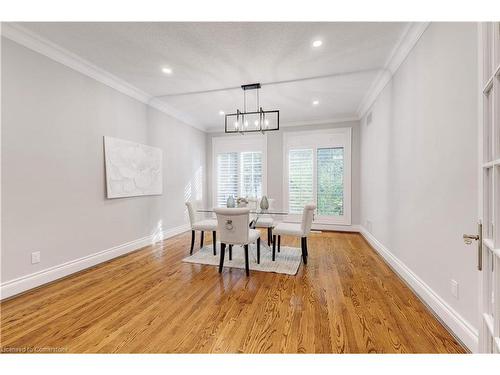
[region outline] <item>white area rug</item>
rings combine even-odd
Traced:
[[[281,246],[280,252],[276,252],[276,260],[272,262],[272,251],[267,245],[261,243],[261,251],[260,264],[257,264],[257,259],[256,244],[249,245],[249,264],[250,270],[268,272],[273,272],[282,274],[295,275],[297,272],[301,262],[301,249],[292,247]],[[213,256],[213,244],[205,246],[200,250],[195,249],[193,255],[183,259],[183,262],[202,264],[208,265],[219,266],[220,258],[220,243],[217,243],[217,255]],[[232,261],[229,260],[229,250],[226,245],[224,268],[234,268],[245,269],[244,250],[242,246],[234,245],[232,251]]]

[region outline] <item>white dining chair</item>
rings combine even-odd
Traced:
[[[189,217],[192,235],[191,236],[191,244],[190,255],[192,255],[194,247],[195,239],[195,231],[201,231],[200,245],[200,249],[203,248],[204,236],[205,231],[212,231],[213,247],[213,254],[216,255],[216,241],[217,219],[211,219],[197,220],[196,211],[196,203],[188,202],[184,202],[188,210]]]
[[[307,258],[308,254],[307,245],[307,238],[310,233],[316,205],[313,202],[305,205],[303,211],[301,223],[280,223],[274,228],[273,243],[272,260],[275,261],[276,251],[276,236],[278,236],[278,252],[280,252],[281,235],[287,235],[301,237],[301,244],[302,256],[304,264],[307,264]]]
[[[249,244],[256,242],[257,246],[257,263],[260,264],[260,232],[257,230],[249,228],[249,218],[250,208],[215,208],[214,211],[217,217],[217,230],[219,234],[221,245],[219,272],[220,274],[223,269],[225,254],[225,249],[228,244],[229,248],[229,260],[232,260],[232,249],[233,245],[242,245],[244,248],[246,276],[249,276],[249,257],[248,259]]]

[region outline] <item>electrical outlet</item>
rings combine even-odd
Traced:
[[[31,255],[31,263],[34,264],[39,263],[40,261],[40,251],[36,251],[38,252],[33,252]]]
[[[458,297],[459,289],[458,291],[459,285],[457,281],[452,279],[451,282],[451,293],[456,299],[460,298]]]

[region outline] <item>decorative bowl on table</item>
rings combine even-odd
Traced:
[[[237,203],[237,207],[242,208],[247,207],[248,203],[248,199],[242,197],[238,197],[236,203]]]

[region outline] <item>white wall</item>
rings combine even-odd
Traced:
[[[361,122],[361,225],[368,229],[371,220],[371,234],[419,278],[465,322],[477,327],[477,298],[476,246],[464,246],[462,233],[476,233],[478,216],[477,101],[477,46],[476,23],[432,23],[372,106],[372,124],[366,125],[366,116]],[[452,297],[450,284],[451,278],[459,282],[459,298]],[[465,333],[457,330],[462,340],[471,342]],[[450,325],[454,324],[445,313],[441,318]]]
[[[67,67],[4,38],[2,44],[2,226],[1,279],[2,283],[105,250],[112,247],[158,233],[158,229],[167,230],[186,224],[184,200],[188,194],[205,196],[205,134]],[[127,198],[109,200],[105,198],[105,174],[103,152],[103,135],[140,142],[162,148],[164,153],[164,178],[163,195]],[[31,265],[32,251],[41,251],[41,263]]]
[[[275,131],[267,132],[267,195],[271,198],[276,199],[276,209],[282,209],[283,183],[283,134],[287,132],[336,128],[343,128],[348,127],[352,128],[352,175],[351,179],[352,185],[352,215],[351,220],[352,224],[359,224],[360,216],[359,206],[360,198],[360,165],[360,146],[359,121],[349,121],[329,124],[281,127],[279,131]],[[212,185],[212,137],[227,136],[223,133],[209,133],[207,137],[206,153],[207,166],[208,170],[207,177],[208,182],[207,186],[211,189]],[[213,193],[209,192],[208,199],[209,204],[212,204],[211,199]]]

